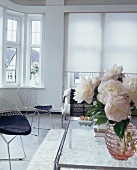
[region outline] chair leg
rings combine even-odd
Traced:
[[[31,128],[39,129],[38,130],[38,134],[35,134],[31,133],[31,135],[38,136],[39,136],[39,131],[40,119],[40,115],[38,111],[36,109],[33,114],[29,115],[31,116],[31,123],[30,121]],[[33,116],[36,115],[37,112],[38,116],[38,127],[36,128],[37,127],[33,127],[33,119],[34,121]],[[26,115],[28,112],[27,110]]]
[[[20,137],[21,143],[24,155],[24,158],[19,158],[19,160],[25,159],[26,157],[25,151],[22,139],[21,135]]]
[[[53,130],[54,129],[53,120],[52,119],[51,112],[49,112],[52,125]]]
[[[31,126],[32,128],[33,121],[33,117],[32,115],[31,122]]]
[[[51,130],[50,129],[49,127],[49,129],[41,128],[40,125],[40,116],[41,116],[39,112],[40,111],[37,111],[38,117],[38,127],[33,127],[36,129],[38,129],[38,135],[35,134],[35,136],[39,136],[39,129]],[[52,127],[54,129],[53,121],[52,118],[51,113],[52,112],[48,111],[47,112],[50,116]]]
[[[40,123],[40,113],[38,111],[38,137],[39,135]]]
[[[62,113],[61,119],[62,129],[63,127],[63,123],[64,115]]]
[[[7,143],[8,153],[8,157],[10,170],[11,170],[11,161],[10,154],[9,143]]]
[[[40,123],[40,113],[37,111],[34,112],[37,113],[38,117],[38,126],[37,127],[33,127],[34,129],[38,129],[38,133],[37,134],[33,134],[31,135],[39,136]],[[32,117],[33,117],[33,116],[32,115]]]
[[[14,136],[11,140],[7,141],[5,137],[1,134],[1,136],[6,143],[7,144],[8,154],[8,158],[6,159],[7,158],[3,159],[0,159],[1,160],[8,160],[9,161],[9,165],[10,169],[11,170],[11,160],[22,160],[26,158],[25,150],[23,144],[23,142],[21,136],[20,137],[22,147],[24,155],[24,157],[22,158],[11,158],[10,153],[10,149],[9,145],[13,140],[14,139],[18,136]]]

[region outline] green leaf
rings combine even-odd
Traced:
[[[117,122],[110,120],[108,120],[109,122],[109,124],[113,124]]]
[[[96,122],[94,123],[98,125],[106,123],[108,120],[106,117],[98,117]]]
[[[130,110],[132,111],[132,115],[137,115],[137,110],[135,106]]]
[[[98,86],[97,86],[94,91],[94,97],[96,101],[96,97],[98,94]]]
[[[105,111],[104,113],[104,108],[103,110],[98,108],[93,108],[95,109],[90,109],[86,114],[86,116],[89,116],[87,117],[97,115],[102,115],[106,116]]]
[[[114,126],[114,130],[117,135],[122,139],[123,139],[124,135],[124,133],[130,121],[131,120],[127,118],[126,120],[122,120],[121,122],[117,122]]]
[[[134,102],[132,100],[130,103],[131,108],[132,107],[134,106]]]
[[[101,124],[106,123],[108,120],[106,116],[106,114],[104,110],[105,105],[103,105],[100,101],[96,100],[96,104],[94,105],[89,106],[88,109],[89,109],[87,113],[86,112],[86,116],[92,116],[93,120],[94,118],[97,119],[96,124],[100,125]]]

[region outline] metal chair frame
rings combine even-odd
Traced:
[[[51,125],[52,123],[52,128],[54,129],[53,121],[52,118],[50,110],[43,110],[35,108],[35,106],[37,106],[38,105],[37,100],[37,89],[34,87],[27,86],[23,87],[19,87],[17,90],[18,93],[20,98],[21,102],[26,110],[27,110],[26,113],[26,115],[32,115],[31,128],[33,125],[33,115],[37,114],[38,116],[38,127],[33,127],[38,129],[38,134],[34,134],[35,136],[39,136],[39,129],[43,129],[45,128],[40,128],[40,113],[46,113],[50,115]],[[32,114],[28,112],[30,111],[34,112]],[[51,128],[47,129],[45,130],[51,130],[49,129]]]
[[[7,160],[9,161],[9,165],[10,169],[11,170],[11,161],[14,160],[22,160],[26,158],[25,150],[23,145],[23,141],[22,140],[21,135],[13,135],[13,136],[9,141],[3,136],[5,135],[9,135],[7,134],[0,133],[0,134],[2,138],[5,142],[7,144],[8,154],[8,158],[3,159],[2,157],[0,160],[4,161]],[[23,115],[17,107],[13,104],[6,100],[2,98],[0,98],[0,117],[5,116],[19,115]],[[16,158],[11,158],[10,152],[10,148],[9,144],[18,136],[20,136],[21,143],[23,151],[24,157]]]
[[[10,170],[11,170],[11,161],[13,160],[14,161],[18,160],[22,160],[26,158],[25,150],[24,147],[23,142],[20,134],[20,138],[23,151],[24,157],[16,158],[11,158],[10,153],[10,149],[9,145],[17,136],[17,135],[12,138],[11,140],[7,141],[5,137],[4,137],[2,133],[1,136],[6,143],[7,144],[8,152],[8,159],[5,158],[4,160],[3,158],[1,159],[0,160],[5,161],[5,160],[9,160],[9,164]]]

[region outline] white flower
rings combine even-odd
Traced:
[[[123,79],[123,84],[127,91],[127,94],[134,103],[136,107],[137,105],[137,77],[126,77],[124,78]]]
[[[92,102],[94,94],[94,88],[92,82],[92,80],[91,79],[87,80],[88,79],[82,79],[80,83],[80,85],[79,83],[74,94],[75,96],[74,95],[75,102],[76,100],[79,104],[80,103],[85,100],[89,105],[91,102]]]
[[[107,101],[106,105],[105,106],[106,118],[107,116],[108,120],[113,120],[111,121],[119,122],[123,120],[127,119],[127,117],[131,114],[132,114],[131,110],[130,105],[127,98],[123,96],[110,96]]]
[[[125,123],[128,123],[128,116],[132,114],[132,112],[137,113],[137,109],[136,110],[135,106],[137,107],[137,77],[125,77],[125,75],[121,72],[123,71],[123,67],[121,66],[113,65],[110,70],[106,70],[104,75],[102,79],[101,80],[97,77],[93,77],[92,79],[87,80],[85,79],[77,86],[74,99],[79,103],[80,103],[85,100],[89,105],[93,101],[93,105],[88,113],[89,115],[89,113],[93,115],[93,117],[96,113],[100,119],[102,115],[102,114],[106,113],[106,117],[110,120],[117,122],[121,122],[121,126],[123,126],[123,121],[121,120],[126,120]],[[93,100],[93,96],[94,98],[94,102]]]
[[[92,83],[94,88],[96,88],[100,83],[100,78],[98,77],[92,77]]]
[[[36,72],[38,75],[39,69],[39,63],[38,62],[34,62],[32,65],[31,72],[31,74],[36,75]]]
[[[114,96],[118,96],[123,95],[127,92],[126,91],[124,87],[122,82],[111,79],[111,80],[108,81],[101,84],[100,85],[98,88],[98,93],[99,91],[98,97],[97,95],[98,100],[104,104],[106,104],[107,101],[109,96],[113,95]]]
[[[120,75],[121,75],[123,70],[123,66],[117,66],[116,64],[114,65],[108,70],[103,71],[105,72],[103,76],[103,80],[107,81],[111,79],[117,80]]]
[[[39,68],[39,63],[37,62],[35,62],[31,65],[35,68]]]

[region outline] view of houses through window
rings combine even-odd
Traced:
[[[7,56],[6,61],[6,82],[16,82],[16,63],[17,49],[16,48],[12,48],[8,47],[7,50],[6,58]]]
[[[16,78],[17,69],[16,71],[17,65],[17,47],[19,43],[17,38],[18,34],[17,32],[18,30],[17,31],[18,20],[17,20],[14,18],[8,17],[7,20],[7,34],[6,39],[7,39],[6,56],[6,61],[5,65],[6,69],[6,83],[16,83],[16,79],[17,77]]]

